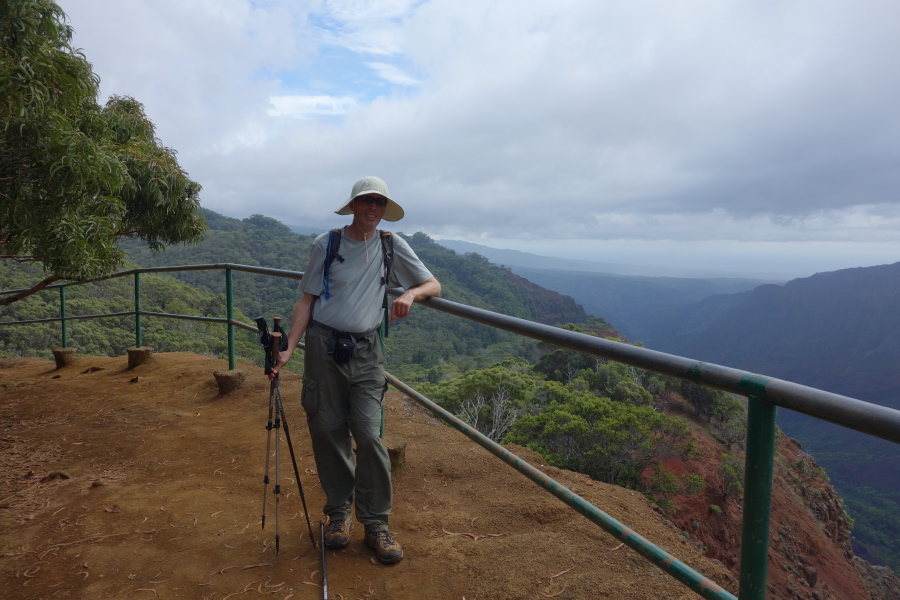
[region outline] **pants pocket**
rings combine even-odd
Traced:
[[[314,417],[319,411],[319,399],[318,380],[305,376],[303,378],[303,385],[301,393],[301,404],[309,417]]]

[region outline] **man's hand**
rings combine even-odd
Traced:
[[[407,290],[397,298],[392,301],[391,317],[390,321],[405,317],[409,314],[412,304],[416,301],[435,296],[439,296],[441,291],[440,283],[433,277],[424,282]]]
[[[277,353],[278,359],[276,363],[268,375],[270,381],[273,381],[282,367],[290,361],[302,335],[305,331],[310,319],[311,307],[316,297],[305,292],[298,301],[292,314],[291,324],[291,328],[288,333],[287,344],[287,348],[283,351]]]
[[[408,290],[391,302],[391,312],[390,319],[392,322],[400,318],[406,317],[409,313],[415,298],[412,290]]]

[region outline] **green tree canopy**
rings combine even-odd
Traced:
[[[26,292],[0,298],[0,305],[11,304],[61,279],[82,280],[106,275],[124,264],[125,254],[115,243],[124,236],[142,239],[154,250],[173,243],[198,241],[207,227],[198,212],[200,188],[178,164],[174,151],[162,145],[140,102],[128,97],[112,97],[102,108],[98,103],[99,80],[81,52],[71,46],[73,32],[62,9],[50,0],[0,0],[0,258],[42,264],[47,277]]]

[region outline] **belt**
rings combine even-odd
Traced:
[[[342,332],[344,333],[348,333],[355,339],[361,339],[369,337],[378,332],[378,328],[377,327],[364,332]],[[330,332],[341,332],[341,330],[337,330],[333,328],[315,320],[310,320],[309,327],[312,327]]]

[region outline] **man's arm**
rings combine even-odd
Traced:
[[[413,303],[416,301],[431,297],[440,296],[441,286],[436,278],[432,277],[416,286],[411,287],[398,297],[392,301],[391,321],[407,316]]]
[[[303,334],[309,323],[312,305],[316,298],[313,294],[304,293],[298,301],[293,310],[288,338],[288,344],[286,349],[280,353],[278,362],[272,370],[270,375],[270,379],[274,379],[280,369],[291,360],[294,351],[298,345]]]

